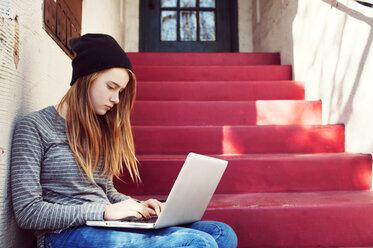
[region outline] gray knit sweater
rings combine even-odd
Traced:
[[[44,247],[44,237],[46,232],[60,232],[70,227],[84,225],[87,220],[102,220],[106,205],[130,198],[117,192],[113,186],[112,180],[96,171],[94,175],[94,179],[97,185],[92,184],[86,176],[81,173],[67,142],[64,119],[58,115],[54,107],[51,106],[27,115],[17,122],[13,138],[11,157],[11,183],[13,207],[17,223],[22,228],[35,230],[38,242],[38,247]]]

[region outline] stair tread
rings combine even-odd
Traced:
[[[373,205],[373,192],[370,190],[356,190],[352,191],[332,191],[310,192],[287,192],[265,193],[252,193],[230,194],[215,194],[212,198],[208,206],[209,209],[218,209],[216,208],[233,209],[243,208],[250,209],[257,209],[270,208],[274,209],[293,208],[336,207],[347,207],[353,205]],[[147,195],[145,196],[131,196],[137,199],[143,200],[150,198],[160,199],[162,200],[167,199],[167,195]]]
[[[330,124],[308,125],[294,124],[292,125],[288,125],[284,126],[278,125],[253,126],[241,125],[208,125],[204,126],[192,125],[176,126],[178,125],[172,126],[154,125],[150,126],[142,125],[135,125],[132,127],[136,128],[140,128],[149,129],[153,128],[162,129],[167,129],[171,128],[178,129],[188,129],[186,128],[195,129],[211,129],[224,127],[228,127],[240,129],[245,128],[249,129],[252,128],[277,128],[281,129],[302,127],[306,128],[316,128],[337,127],[344,127],[344,124]]]
[[[198,153],[209,154],[219,154],[276,153],[307,153],[330,152],[344,152],[344,125],[268,125],[254,126],[236,125],[238,126],[226,125],[192,126],[133,126],[134,140],[138,154],[184,154],[191,151]]]
[[[198,65],[151,65],[144,64],[140,65],[134,65],[134,69],[137,68],[156,68],[154,69],[161,68],[187,68],[197,68],[205,70],[206,69],[218,69],[222,68],[229,69],[236,69],[255,68],[277,68],[286,67],[290,67],[292,66],[288,64],[278,65],[244,65],[246,64],[240,65],[229,65],[224,64],[220,65],[206,65],[202,66]],[[287,79],[290,80],[292,79]]]
[[[139,125],[213,125],[280,125],[303,124],[322,124],[321,115],[321,101],[291,100],[268,100],[246,101],[181,101],[143,100],[135,102],[133,114],[132,115],[132,125]]]
[[[212,100],[250,100],[297,99],[301,100],[304,99],[304,83],[290,80],[278,81],[203,81],[199,80],[193,81],[151,81],[153,80],[145,81],[138,80],[137,100]],[[229,87],[229,91],[226,91],[227,87]],[[268,88],[273,89],[268,92]]]
[[[272,208],[301,207],[312,207],[335,206],[335,207],[342,206],[348,206],[352,204],[373,204],[373,193],[369,189],[364,191],[334,191],[312,192],[290,192],[268,193],[249,193],[233,195],[226,194],[224,195],[215,195],[209,207],[212,208],[224,208],[228,207],[233,208]]]
[[[304,100],[304,84],[300,82],[292,81],[209,81],[138,81],[137,88],[137,100],[216,100],[245,100],[262,100],[285,99],[293,99]],[[268,87],[273,90],[268,91]],[[226,91],[228,87],[230,91]]]
[[[228,155],[224,154],[210,154],[208,155],[217,158],[234,160],[237,159],[250,159],[254,160],[273,159],[313,159],[317,158],[326,159],[340,158],[363,157],[370,157],[370,154],[358,153],[340,152],[335,153],[314,153],[310,154],[306,153],[295,153],[261,154],[232,154]],[[138,160],[184,160],[188,154],[183,155],[177,154],[139,154],[137,156]]]
[[[230,225],[236,232],[239,238],[239,247],[324,247],[373,246],[373,239],[371,233],[373,226],[371,219],[373,215],[373,192],[369,190],[362,191],[339,191],[317,192],[287,193],[256,193],[242,194],[214,195],[202,219],[221,221]],[[166,199],[165,195],[154,195],[153,198],[160,199]],[[150,196],[133,196],[140,199],[146,199]]]
[[[223,81],[243,81],[250,80],[254,81],[258,80],[262,81],[279,80],[292,80],[292,67],[289,65],[207,65],[205,66],[193,65],[138,65],[133,67],[134,71],[137,75],[137,79],[141,81],[153,80],[160,81],[179,81],[177,80],[185,81],[199,81],[202,79],[206,81],[216,80]]]
[[[243,193],[276,192],[297,192],[320,191],[343,190],[366,190],[371,188],[372,172],[372,158],[370,154],[339,153],[323,154],[255,154],[233,155],[210,155],[210,156],[228,160],[228,166],[216,191],[218,194]],[[120,181],[116,181],[116,185],[119,190],[126,194],[142,194],[146,195],[153,194],[164,194],[168,193],[176,179],[186,157],[186,155],[140,155],[137,157],[140,163],[140,173],[142,177],[143,184],[140,186],[132,183],[124,183]],[[128,175],[121,178],[126,182],[131,181]],[[250,175],[250,177],[242,176],[244,175]],[[167,173],[167,177],[163,176]]]
[[[156,103],[165,104],[184,104],[182,103],[191,104],[200,104],[204,105],[204,104],[208,105],[213,104],[237,104],[258,103],[318,103],[322,101],[320,100],[315,100],[293,99],[285,99],[263,100],[176,100],[178,101],[172,100],[145,100],[141,99],[143,100],[136,100],[135,104],[136,103],[153,103],[158,104]]]
[[[201,53],[193,52],[195,53],[172,52],[168,53],[156,52],[146,52],[136,53],[131,52],[127,53],[133,65],[140,64],[173,64],[178,63],[187,64],[185,63],[203,65],[208,64],[253,64],[280,64],[280,57],[279,53],[259,53],[261,52],[253,53],[225,53],[220,52],[210,53]]]
[[[158,84],[174,84],[178,85],[187,84],[193,85],[200,84],[206,84],[215,86],[220,84],[221,85],[226,85],[227,83],[230,85],[240,85],[245,84],[243,85],[251,84],[256,85],[260,84],[287,83],[297,84],[298,85],[304,87],[304,82],[295,80],[253,80],[255,81],[249,80],[237,80],[233,81],[221,80],[213,80],[215,81],[207,80],[203,80],[201,79],[199,80],[190,81],[186,80],[174,80],[176,81],[170,80],[137,80],[137,84],[154,84],[155,87]]]

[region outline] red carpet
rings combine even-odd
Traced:
[[[115,181],[119,191],[141,199],[151,197],[166,198],[187,154],[192,151],[229,160],[227,169],[203,219],[219,220],[230,224],[237,233],[240,247],[364,247],[373,246],[373,195],[371,191],[372,161],[371,155],[344,153],[344,125],[321,125],[321,101],[304,101],[304,83],[292,81],[292,66],[280,65],[280,56],[276,53],[129,53],[138,81],[137,101],[132,115],[133,131],[143,184],[139,186],[130,183],[127,175],[122,175],[125,182]]]

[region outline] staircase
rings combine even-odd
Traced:
[[[229,160],[227,169],[204,216],[204,220],[218,220],[230,224],[237,233],[240,247],[362,247],[373,246],[373,195],[371,191],[372,159],[370,155],[346,153],[344,149],[344,125],[321,125],[321,101],[304,101],[304,84],[292,80],[292,66],[281,65],[278,53],[129,53],[138,81],[138,93],[132,117],[133,131],[143,184],[139,186],[131,184],[127,175],[123,175],[123,181],[114,182],[119,191],[139,199],[151,197],[166,199],[187,154],[192,151]]]

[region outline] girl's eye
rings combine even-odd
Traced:
[[[108,84],[107,85],[108,89],[114,89],[114,87],[113,87]]]

